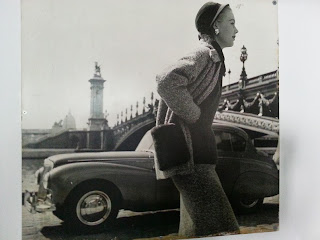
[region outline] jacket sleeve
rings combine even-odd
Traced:
[[[157,90],[159,94],[173,112],[189,124],[194,123],[200,118],[201,112],[200,108],[195,103],[192,97],[187,88],[189,84],[197,80],[197,77],[201,71],[205,68],[209,60],[209,48],[203,48],[198,50],[191,53],[185,57],[180,59],[174,64],[170,66],[163,72],[157,76]]]

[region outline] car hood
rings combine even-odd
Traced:
[[[54,163],[54,167],[70,163],[81,162],[92,162],[117,161],[122,162],[127,161],[131,159],[133,160],[136,159],[148,159],[153,157],[153,156],[152,152],[129,151],[117,152],[99,152],[91,153],[93,152],[87,153],[78,153],[62,154],[51,156],[47,159]]]

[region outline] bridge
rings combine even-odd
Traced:
[[[268,73],[247,79],[244,84],[234,83],[223,87],[222,94],[218,111],[215,116],[214,122],[232,124],[245,130],[253,140],[267,135],[269,139],[277,139],[279,132],[279,82],[278,71],[273,71]],[[150,110],[142,115],[135,118],[129,119],[126,115],[124,121],[118,122],[114,128],[115,132],[115,145],[114,150],[133,149],[138,143],[141,136],[155,125],[155,118],[158,101],[156,100],[154,104],[149,105]]]
[[[245,130],[254,139],[266,136],[272,139],[277,139],[279,132],[279,99],[278,88],[279,84],[278,71],[274,71],[262,75],[247,79],[243,84],[234,83],[223,87],[219,108],[214,120],[215,122],[232,124]],[[125,117],[121,111],[121,120],[118,116],[116,125],[112,128],[92,131],[88,130],[68,130],[52,135],[46,136],[34,143],[25,145],[25,147],[38,148],[75,148],[81,151],[96,150],[110,151],[111,150],[134,150],[145,133],[155,125],[155,118],[159,101],[156,98],[153,102],[153,92],[151,95],[151,103],[145,108],[145,97],[143,101],[143,110],[141,114],[136,113],[133,117],[131,105],[131,114],[129,117],[126,110]]]
[[[279,133],[279,120],[275,118],[256,115],[251,113],[243,113],[232,111],[224,111],[220,112],[217,112],[215,116],[214,122],[226,124],[231,124],[238,127],[243,129],[249,134],[251,138],[258,138],[262,136],[268,135],[270,137],[277,138]],[[155,125],[155,118],[150,113],[147,118],[143,121],[136,125],[132,125],[132,127],[125,127],[126,131],[125,133],[119,136],[116,140],[116,144],[114,150],[134,150],[138,143],[137,139],[141,139],[143,135]],[[122,127],[120,125],[118,129]]]
[[[246,132],[251,132],[251,137],[254,138],[260,135],[267,135],[275,137],[278,137],[279,133],[279,120],[275,118],[261,116],[249,113],[244,113],[232,111],[224,111],[222,112],[217,112],[215,116],[214,122],[221,123],[228,123],[243,129],[248,131]]]

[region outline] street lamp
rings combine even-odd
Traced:
[[[241,48],[241,53],[240,60],[243,64],[242,72],[240,76],[239,84],[242,89],[245,85],[246,79],[247,79],[247,75],[245,69],[244,63],[247,59],[248,56],[247,51],[247,50],[243,44],[242,50]]]
[[[229,86],[230,84],[230,77],[231,71],[230,68],[228,72],[229,76]]]

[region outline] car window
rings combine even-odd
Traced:
[[[230,134],[231,136],[231,140],[232,148],[234,152],[241,152],[245,151],[246,147],[246,140],[240,136],[235,134]]]
[[[229,133],[225,132],[218,131],[214,131],[215,137],[217,148],[218,150],[225,151],[232,151],[231,142],[231,138]]]
[[[136,151],[143,151],[150,150],[154,150],[154,146],[153,141],[151,134],[151,133],[152,132],[148,131],[141,140],[136,149]]]

